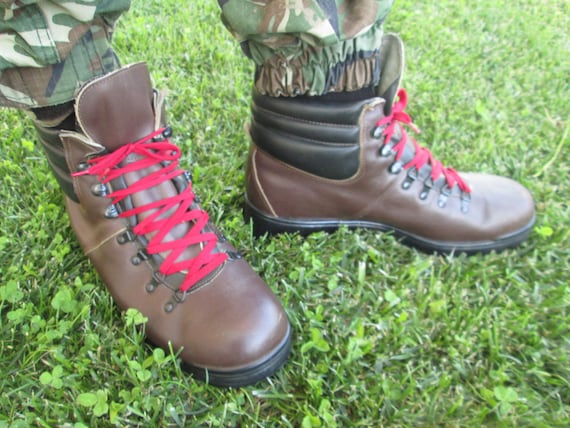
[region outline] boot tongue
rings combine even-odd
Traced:
[[[377,87],[377,95],[381,97],[385,100],[385,105],[384,109],[386,115],[390,114],[393,106],[394,100],[398,91],[403,74],[405,58],[404,47],[402,40],[396,35],[392,34],[384,34],[380,51],[381,75],[381,79]]]
[[[76,99],[76,115],[79,126],[86,136],[107,149],[113,151],[125,144],[137,141],[154,131],[153,91],[147,66],[143,62],[125,67],[88,83],[81,89]]]

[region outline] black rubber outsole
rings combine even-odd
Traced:
[[[266,215],[253,206],[246,200],[244,214],[246,221],[252,220],[254,236],[260,236],[265,234],[298,233],[304,236],[320,231],[333,232],[342,227],[347,227],[351,229],[369,229],[384,232],[391,232],[402,243],[428,253],[451,254],[467,254],[488,253],[492,251],[499,251],[517,246],[527,239],[535,222],[534,216],[529,223],[522,228],[510,234],[493,241],[457,242],[436,241],[421,237],[382,223],[360,220],[308,219],[301,218],[297,219],[274,217]]]
[[[275,352],[262,362],[251,367],[247,367],[232,371],[226,371],[214,370],[196,366],[185,362],[181,364],[182,369],[190,373],[195,378],[214,386],[235,388],[242,387],[254,384],[269,377],[279,370],[287,360],[289,356],[291,348],[291,329],[289,328],[287,335]]]

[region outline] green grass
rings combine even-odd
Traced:
[[[202,384],[180,371],[173,357],[144,343],[136,314],[121,315],[81,251],[70,229],[60,194],[25,117],[16,111],[0,110],[0,191],[3,197],[0,224],[0,427],[49,426],[361,426],[516,426],[549,427],[570,425],[570,342],[569,161],[570,7],[568,1],[502,0],[421,2],[398,0],[388,19],[386,30],[400,33],[408,47],[405,85],[411,97],[409,111],[423,131],[418,139],[446,162],[462,170],[477,170],[511,176],[525,184],[536,197],[538,221],[529,241],[519,249],[483,256],[449,258],[426,255],[400,245],[389,236],[365,231],[314,235],[304,240],[295,235],[253,239],[241,216],[247,139],[242,127],[247,120],[252,68],[219,20],[216,2],[141,1],[120,21],[115,41],[124,63],[147,60],[157,87],[170,89],[169,112],[177,143],[185,149],[184,166],[194,171],[196,185],[212,216],[283,301],[295,330],[291,360],[274,378],[251,387],[229,391]]]

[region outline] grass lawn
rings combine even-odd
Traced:
[[[569,1],[519,0],[444,0],[437,2],[396,1],[385,30],[400,33],[407,47],[406,88],[411,97],[408,109],[423,132],[417,138],[447,164],[462,170],[476,170],[514,177],[534,192],[538,213],[537,224],[528,242],[520,248],[486,256],[442,257],[427,255],[398,244],[389,234],[346,230],[303,238],[293,235],[254,239],[241,214],[247,141],[243,127],[247,120],[252,67],[221,23],[215,1],[139,0],[119,24],[114,41],[124,63],[147,60],[156,86],[169,89],[169,117],[175,131],[174,140],[185,150],[183,165],[193,171],[197,189],[211,215],[283,301],[295,332],[291,359],[275,377],[251,387],[227,390],[197,382],[180,370],[174,357],[145,343],[136,313],[120,314],[79,247],[68,224],[62,198],[28,122],[20,112],[0,110],[0,189],[2,201],[0,224],[0,427],[211,426],[365,427],[382,426],[553,427],[570,425],[570,337],[569,164],[568,136],[570,127],[570,5]]]

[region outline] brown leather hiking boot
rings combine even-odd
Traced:
[[[141,63],[124,68],[86,84],[79,92],[75,102],[76,132],[38,127],[50,164],[65,192],[69,216],[80,243],[104,281],[120,308],[136,308],[148,318],[146,333],[151,342],[168,350],[170,345],[180,355],[184,366],[197,377],[219,386],[240,386],[253,383],[274,373],[288,357],[290,346],[290,326],[283,308],[268,287],[210,222],[207,214],[196,201],[189,175],[177,167],[181,151],[168,140],[170,129],[164,126],[163,97],[153,90],[146,65]]]
[[[385,35],[381,51],[382,77],[375,98],[360,101],[325,103],[304,98],[273,98],[254,93],[250,133],[252,141],[247,172],[247,190],[245,215],[253,220],[254,233],[298,232],[305,234],[322,230],[334,230],[342,225],[392,232],[404,242],[430,252],[485,252],[514,246],[526,239],[534,223],[535,211],[532,197],[524,187],[509,179],[486,174],[458,173],[454,169],[445,167],[406,133],[402,124],[413,125],[405,110],[408,95],[399,87],[404,61],[403,43],[395,35]]]

